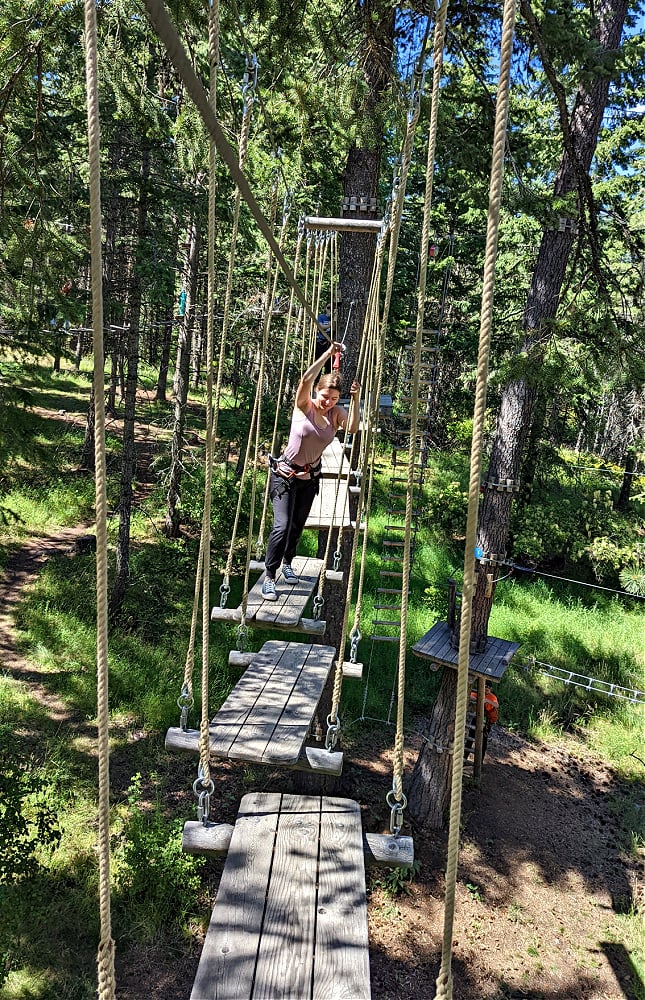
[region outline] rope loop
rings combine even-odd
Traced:
[[[313,617],[316,621],[320,620],[321,613],[325,603],[325,600],[319,595],[315,595],[313,602]]]
[[[228,577],[224,577],[224,581],[219,588],[220,592],[220,608],[225,608],[230,591],[230,587],[228,583]]]
[[[333,557],[333,571],[339,571],[340,569],[342,553],[339,549],[334,552]]]
[[[403,825],[403,812],[407,806],[407,797],[402,792],[400,800],[396,798],[396,793],[393,788],[387,793],[386,800],[391,809],[390,824],[390,831],[395,837],[399,835]]]
[[[194,698],[188,685],[184,684],[182,688],[181,693],[177,701],[177,705],[180,710],[180,729],[185,732],[188,727],[188,716],[190,711],[194,706]]]
[[[331,714],[327,716],[327,724],[328,728],[325,741],[325,748],[331,752],[337,744],[341,731],[341,725],[338,715],[334,716]]]
[[[237,650],[240,652],[246,652],[248,646],[250,631],[248,626],[240,624],[237,630]]]

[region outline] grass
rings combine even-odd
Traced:
[[[0,996],[5,1000],[85,1000],[94,995],[93,966],[97,937],[95,839],[96,799],[94,561],[91,555],[50,559],[20,604],[17,620],[21,652],[42,669],[42,683],[57,700],[67,721],[56,723],[23,683],[0,675],[0,753],[3,732],[32,764],[54,803],[63,838],[57,850],[40,852],[33,878],[0,887]],[[169,804],[173,775],[159,775],[164,728],[176,724],[193,598],[196,544],[167,541],[157,529],[164,491],[158,487],[134,515],[130,587],[119,625],[109,640],[113,757],[121,766],[112,815],[116,921],[121,947],[155,937],[180,950],[203,917],[205,885],[199,866],[186,868],[179,847],[180,808]],[[498,586],[490,633],[522,642],[522,652],[571,670],[634,687],[643,687],[643,615],[639,604],[525,578]],[[93,518],[93,480],[74,472],[82,440],[82,416],[89,384],[85,375],[54,377],[35,368],[25,371],[25,385],[40,405],[78,414],[72,426],[34,414],[24,415],[33,446],[26,453],[16,445],[3,469],[1,506],[14,514],[0,539],[0,570],[21,538]],[[553,679],[512,667],[498,687],[502,724],[548,742],[567,732],[608,763],[620,783],[612,799],[622,851],[637,855],[645,842],[638,802],[639,750],[643,714],[634,705],[566,687]],[[433,514],[421,524],[409,610],[409,646],[446,614],[446,581],[462,561],[453,528],[463,497],[464,459],[454,455],[435,459],[423,508]],[[383,720],[389,716],[398,663],[394,645],[370,643],[386,516],[376,503],[372,516],[360,626],[363,635],[358,652],[370,684],[345,683],[342,710],[344,722],[356,729],[362,716]],[[409,653],[406,659],[406,724],[431,710],[440,675]],[[209,705],[215,711],[232,686],[226,656],[235,643],[235,626],[212,625]],[[233,480],[215,483],[214,550],[220,568],[228,545],[237,489]],[[188,473],[185,505],[197,518],[204,473],[197,453]],[[120,443],[112,438],[109,491],[116,496]],[[150,401],[145,403],[146,419],[167,425],[168,408]],[[624,913],[625,941],[634,936],[637,916]],[[240,603],[240,578],[232,578],[229,608]],[[210,603],[219,603],[219,570],[212,575]],[[315,552],[316,537],[306,532],[302,551]],[[375,494],[384,502],[387,476],[381,476]],[[252,633],[252,648],[260,648],[266,634]],[[509,921],[523,918],[509,908]],[[197,703],[190,724],[200,718]],[[450,509],[441,501],[447,490]]]

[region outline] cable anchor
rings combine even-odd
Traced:
[[[403,812],[407,806],[407,797],[401,792],[401,798],[397,800],[394,788],[387,793],[386,800],[391,809],[390,824],[390,831],[395,837],[399,835],[403,825]]]

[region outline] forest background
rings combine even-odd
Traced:
[[[643,42],[641,5],[522,5],[515,46],[489,382],[489,447],[506,387],[524,380],[533,396],[519,441],[522,489],[509,516],[508,553],[524,568],[627,592],[624,598],[550,583],[546,625],[538,629],[541,585],[521,587],[537,604],[523,623],[501,585],[492,621],[496,634],[521,640],[526,654],[580,670],[580,647],[569,640],[593,614],[611,636],[615,651],[586,649],[581,673],[642,689],[643,650],[638,598],[644,596],[643,465],[644,338]],[[116,420],[108,442],[115,559],[111,574],[113,639],[115,712],[125,729],[157,733],[172,721],[173,693],[187,628],[191,585],[173,594],[167,575],[193,572],[203,495],[203,411],[207,309],[208,138],[142,11],[132,2],[99,4],[107,408]],[[8,3],[0,11],[0,376],[0,507],[4,564],[22,539],[40,531],[92,520],[93,410],[86,374],[90,367],[87,151],[81,5],[72,2]],[[246,111],[251,116],[244,168],[267,216],[288,205],[287,244],[294,248],[299,214],[339,215],[350,196],[376,197],[380,215],[388,200],[410,110],[413,70],[428,17],[423,5],[404,9],[383,2],[310,6],[293,2],[222,6],[217,107],[227,137],[237,147]],[[433,451],[425,485],[414,640],[445,611],[445,581],[461,564],[500,25],[497,4],[455,4],[449,9],[424,321],[441,334],[430,423]],[[234,260],[230,249],[236,192],[226,169],[217,164],[216,329],[221,323],[231,260],[231,334],[225,359],[212,523],[218,569],[225,560],[267,309],[265,244],[242,204]],[[502,690],[507,722],[523,731],[575,729],[634,783],[641,776],[632,754],[639,710],[587,697],[518,671]],[[21,827],[32,859],[59,835],[71,786],[69,762],[12,742],[16,694],[5,693],[2,739],[11,759],[17,809],[3,812],[8,843]],[[429,99],[422,93],[386,340],[389,393],[398,398],[405,351],[414,334]],[[23,614],[25,649],[47,648],[45,659],[69,656],[76,622],[53,655],[50,622],[86,601],[81,646],[72,653],[83,673],[91,662],[86,576],[60,566]],[[588,82],[602,77],[609,85],[589,163],[567,190],[557,189],[577,97]],[[525,308],[548,233],[570,240],[553,309],[527,347]],[[201,79],[209,80],[206,7],[174,3],[172,11]],[[143,827],[139,785],[134,779],[123,822],[123,868],[131,879]],[[288,290],[283,284],[270,308],[276,345],[267,358],[267,395],[277,380]],[[6,929],[5,974],[15,997],[24,995],[24,941]],[[428,713],[436,690],[434,679],[412,675],[409,713]],[[91,717],[91,692],[78,677],[58,695]],[[162,643],[150,650],[156,603],[169,605]],[[230,677],[214,652],[213,704],[225,695]],[[13,852],[4,879],[13,892],[29,872]],[[619,43],[603,48],[596,29],[601,20],[620,23]],[[57,403],[89,418],[55,433]],[[38,805],[38,781],[52,783],[52,768],[60,771],[53,801]],[[155,428],[153,448],[141,443],[141,427]],[[349,325],[346,297],[339,305],[338,328]],[[299,346],[290,360],[291,389],[299,367]],[[166,685],[151,689],[151,660]],[[147,662],[138,679],[127,656]],[[349,698],[348,715],[359,716],[359,698]],[[353,264],[341,261],[341,286]],[[265,434],[274,416],[267,406]]]

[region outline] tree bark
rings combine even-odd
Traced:
[[[115,576],[110,597],[109,615],[112,621],[118,616],[124,601],[130,574],[130,543],[133,484],[136,471],[135,420],[138,374],[142,288],[140,271],[135,262],[131,276],[129,302],[129,327],[127,335],[127,370],[124,393],[123,444],[121,471],[119,509],[119,527],[117,539]],[[150,172],[150,150],[145,144],[142,151],[139,198],[137,214],[137,257],[143,248],[146,236],[149,199],[148,185]]]
[[[414,823],[420,828],[441,829],[450,799],[450,787],[452,771],[452,755],[445,751],[453,746],[454,735],[457,677],[457,671],[445,667],[427,733],[429,741],[424,744],[413,770],[408,793],[408,803],[410,815]],[[438,753],[435,743],[443,749]]]
[[[503,391],[486,482],[493,483],[518,482],[535,400],[540,368],[546,347],[550,339],[575,234],[575,227],[563,219],[564,226],[546,230],[543,234],[523,316],[523,340],[520,350],[526,374],[509,382]],[[588,203],[589,171],[609,93],[610,75],[607,71],[607,61],[617,57],[627,8],[627,0],[603,0],[596,9],[597,25],[595,37],[605,56],[604,63],[598,54],[597,68],[584,76],[579,86],[573,110],[564,130],[564,149],[554,186],[554,198],[563,200],[575,193],[580,217],[591,210]],[[477,544],[486,557],[506,552],[510,524],[511,504],[514,494],[486,487],[480,512]],[[476,590],[473,601],[472,638],[478,649],[485,645],[495,589],[488,579],[492,567],[478,564]],[[590,217],[590,240],[594,239],[594,219]],[[492,566],[494,578],[498,571]]]
[[[173,387],[174,403],[174,417],[166,511],[164,529],[167,537],[176,539],[179,535],[181,519],[180,509],[181,487],[183,472],[184,433],[188,391],[195,295],[196,294],[200,239],[197,218],[194,214],[189,227],[188,242],[188,257],[186,279],[186,306],[183,321],[180,327]]]
[[[541,361],[552,331],[574,237],[574,227],[564,219],[562,225],[555,226],[543,234],[523,316],[523,339],[518,358],[519,375],[508,382],[503,391],[480,512],[477,545],[487,559],[505,554],[508,541],[513,491],[497,487],[510,481],[518,483],[537,390]],[[598,50],[595,74],[591,68],[583,75],[569,120],[560,84],[553,78],[562,117],[564,148],[554,187],[554,196],[563,202],[575,192],[579,214],[588,213],[590,242],[595,238],[594,222],[589,197],[589,170],[608,96],[610,80],[608,65],[617,55],[627,8],[627,0],[602,0],[596,9]],[[421,753],[413,774],[409,797],[410,813],[419,826],[440,826],[449,795],[451,767],[429,745]],[[497,565],[478,561],[475,593],[472,611],[471,648],[485,648],[497,574]],[[446,669],[430,721],[430,736],[443,747],[452,742],[454,734],[454,711],[457,673]],[[550,70],[549,59],[527,0],[522,0],[522,9],[528,24],[534,30],[548,75]]]

